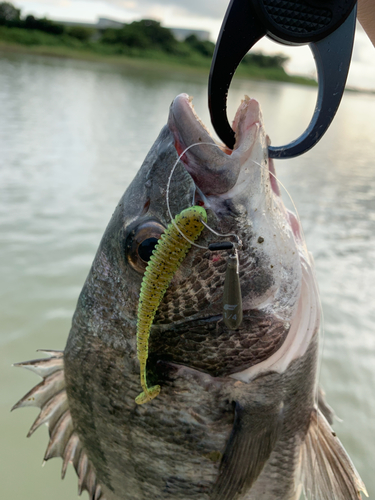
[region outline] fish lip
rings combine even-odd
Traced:
[[[231,191],[236,185],[245,164],[254,156],[258,163],[264,159],[265,141],[259,141],[264,132],[259,104],[256,100],[246,97],[240,104],[233,123],[233,127],[236,133],[236,141],[233,151],[215,141],[208,130],[196,114],[192,104],[192,99],[186,94],[181,94],[174,99],[171,105],[168,121],[168,125],[174,137],[176,150],[179,155],[183,154],[181,160],[197,185],[206,196],[215,195],[223,195]],[[256,147],[259,142],[262,150],[260,155]]]

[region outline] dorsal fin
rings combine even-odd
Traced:
[[[23,397],[20,401],[13,406],[12,410],[22,407],[33,406],[40,408],[40,413],[31,428],[27,436],[29,437],[38,427],[44,423],[48,425],[50,438],[44,458],[45,462],[54,457],[63,458],[62,473],[64,479],[68,463],[72,463],[78,476],[78,491],[79,495],[86,489],[89,494],[90,500],[105,500],[101,485],[97,482],[96,472],[85,451],[74,428],[69,408],[65,385],[63,351],[45,351],[51,357],[16,364],[13,366],[28,368],[44,379]]]
[[[310,425],[306,437],[301,448],[301,478],[307,498],[314,500],[356,500],[361,500],[361,491],[368,496],[365,486],[341,443],[320,410],[313,410],[311,417]]]

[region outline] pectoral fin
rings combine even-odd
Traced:
[[[365,486],[345,450],[328,423],[326,419],[320,410],[313,410],[309,429],[301,449],[301,477],[307,497],[312,500],[360,500],[361,498],[361,491],[368,496]]]
[[[212,500],[234,500],[240,492],[251,487],[259,475],[276,444],[280,431],[282,420],[282,413],[278,408],[267,412],[264,408],[258,411],[242,406],[236,401],[235,412],[235,419],[231,435],[227,444],[220,467],[218,479],[213,489]]]
[[[11,410],[27,406],[35,406],[40,408],[40,413],[28,433],[28,438],[43,422],[48,425],[50,437],[49,443],[44,458],[45,462],[51,458],[60,456],[63,460],[62,473],[62,478],[64,478],[68,464],[72,462],[78,476],[78,491],[80,495],[83,490],[88,491],[91,500],[105,500],[100,485],[97,480],[95,470],[88,457],[74,429],[65,388],[64,366],[63,351],[46,351],[51,357],[17,364],[15,366],[27,368],[40,376],[44,379],[23,397]]]

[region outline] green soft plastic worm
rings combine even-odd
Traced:
[[[135,400],[137,404],[143,404],[155,398],[160,393],[160,385],[148,387],[146,379],[146,365],[148,357],[148,343],[150,331],[156,312],[173,277],[191,246],[190,242],[186,238],[192,241],[196,240],[204,228],[202,221],[207,222],[207,215],[205,209],[199,206],[194,206],[184,210],[174,218],[174,223],[170,223],[156,245],[145,271],[141,286],[138,309],[137,332],[137,353],[140,364],[140,380],[143,391]],[[187,237],[183,237],[179,230]]]

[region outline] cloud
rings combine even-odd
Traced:
[[[143,1],[133,2],[137,4],[133,9],[145,13],[157,10],[160,11],[173,9],[177,15],[183,14],[196,17],[198,16],[203,17],[208,17],[214,19],[222,19],[228,4],[227,0],[189,0],[188,2],[185,0],[160,0],[156,1],[148,0],[141,0]],[[110,3],[115,3],[117,8],[130,3],[125,0],[109,0]]]
[[[143,18],[151,18],[159,20],[165,25],[172,27],[181,27],[203,29],[210,32],[213,40],[217,37],[221,23],[228,5],[228,0],[121,0],[14,0],[15,4],[22,9],[23,14],[30,13],[41,16],[45,15],[50,18],[71,20],[78,19],[84,21],[93,22],[96,17],[111,17],[120,21],[129,22]]]

